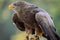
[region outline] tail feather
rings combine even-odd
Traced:
[[[54,34],[56,39],[59,40],[60,40],[60,36],[56,33],[56,30],[53,31],[52,29],[53,34]]]
[[[60,36],[56,34],[58,33],[55,33],[55,35],[55,36],[57,40],[60,40]]]

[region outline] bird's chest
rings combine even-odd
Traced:
[[[29,12],[25,12],[24,14],[23,12],[21,16],[20,14],[20,19],[25,23],[29,25],[31,25],[35,23],[35,15],[34,14]]]

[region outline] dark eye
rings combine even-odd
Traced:
[[[13,5],[16,6],[16,4]]]
[[[13,4],[16,6],[21,6],[18,4]]]

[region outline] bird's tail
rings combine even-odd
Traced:
[[[60,40],[60,36],[56,33],[54,33],[55,36],[57,40]]]
[[[56,30],[53,31],[52,29],[53,34],[56,40],[60,40],[60,36],[56,33]]]

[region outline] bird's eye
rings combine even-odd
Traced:
[[[18,4],[13,4],[16,6],[21,6]]]
[[[16,6],[16,4],[13,5]]]

